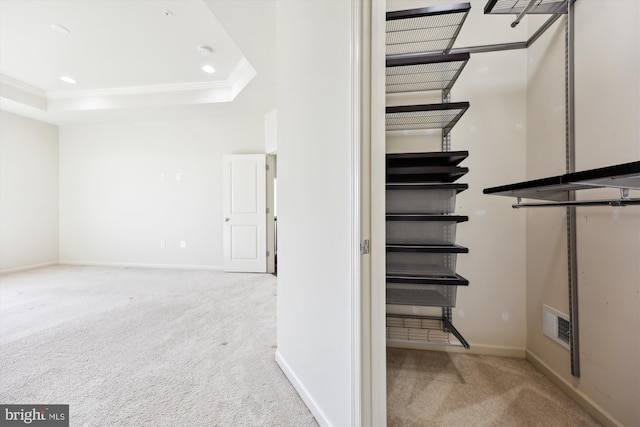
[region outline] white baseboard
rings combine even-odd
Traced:
[[[609,427],[624,427],[624,425],[580,390],[574,387],[536,355],[527,349],[526,356],[526,360],[547,377],[586,411],[599,422],[604,426]]]
[[[301,398],[309,409],[320,426],[330,427],[332,425],[326,415],[312,397],[304,385],[302,384],[297,376],[282,356],[279,351],[276,351],[276,355],[275,360],[285,375],[296,390]]]
[[[162,269],[173,269],[196,270],[204,270],[223,271],[223,266],[198,265],[190,265],[168,264],[156,264],[134,263],[122,263],[100,262],[87,262],[65,261],[60,261],[58,265],[79,266],[111,267],[147,268]]]
[[[25,266],[14,268],[2,270],[1,269],[0,274],[5,274],[17,272],[30,270],[47,267],[58,265],[58,262],[49,262],[47,263],[37,264]]]
[[[521,358],[525,358],[526,354],[526,350],[524,348],[500,346],[486,345],[471,344],[469,349],[465,349],[464,347],[437,345],[433,345],[417,343],[393,342],[387,342],[387,347],[396,348],[436,351],[482,355],[489,355],[502,357]]]

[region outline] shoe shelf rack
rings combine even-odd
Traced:
[[[443,135],[447,135],[453,127],[467,110],[469,107],[469,102],[457,102],[453,103],[447,103],[386,107],[386,131],[401,131],[427,129],[442,129]]]
[[[442,151],[430,152],[386,154],[386,301],[388,306],[434,307],[442,312],[440,316],[396,314],[388,307],[387,320],[387,342],[405,342],[470,347],[452,323],[452,309],[456,304],[458,286],[468,286],[469,281],[456,273],[457,255],[469,253],[468,249],[456,244],[456,230],[458,225],[468,221],[468,216],[455,215],[455,201],[457,194],[468,189],[468,184],[456,182],[468,172],[468,168],[460,165],[470,154],[466,151],[450,151],[447,142],[451,130],[469,108],[469,102],[449,102],[450,92],[469,59],[469,53],[453,54],[449,53],[470,10],[470,3],[387,12],[386,63],[386,94],[441,91],[443,102],[434,104],[403,105],[386,108],[386,132],[434,129],[442,129],[443,144]]]
[[[419,92],[437,90],[442,90],[444,97],[448,94],[470,58],[470,53],[460,53],[456,54],[424,54],[401,57],[391,57],[386,59],[386,93],[396,93]]]
[[[456,4],[387,12],[386,17],[386,57],[398,55],[436,53],[448,53],[455,41],[470,10],[470,3]]]

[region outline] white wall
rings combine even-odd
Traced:
[[[543,364],[571,390],[600,413],[594,412],[605,424],[640,425],[640,321],[638,296],[640,292],[640,212],[639,208],[577,207],[577,239],[581,378],[571,377],[569,352],[542,334],[542,303],[568,313],[568,298],[565,209],[529,210],[527,217],[527,303],[528,309],[527,346],[530,357]],[[575,7],[576,171],[640,160],[640,35],[637,24],[640,19],[640,3],[634,0],[607,1],[603,0],[580,0]],[[530,179],[565,173],[564,102],[564,29],[561,27],[548,33],[529,49],[529,72],[527,174]],[[576,194],[579,199],[619,197],[618,190],[590,190]]]
[[[0,110],[0,271],[5,271],[58,262],[58,130],[57,126],[22,117]]]
[[[277,45],[278,215],[278,362],[321,425],[352,426],[352,348],[356,343],[352,331],[351,261],[352,256],[350,183],[352,175],[350,153],[352,141],[350,131],[350,70],[351,54],[350,50],[351,6],[349,1],[281,1],[277,3]]]
[[[264,153],[264,118],[261,113],[246,117],[217,115],[207,119],[193,119],[62,126],[60,131],[60,263],[84,263],[221,268],[222,261],[222,154]],[[179,248],[181,240],[186,240],[186,249]],[[182,174],[182,181],[176,181],[176,173]],[[159,246],[162,239],[167,243],[164,249]]]
[[[457,256],[457,272],[469,280],[469,287],[458,287],[456,306],[453,310],[453,323],[472,346],[469,352],[497,354],[524,357],[526,340],[525,277],[525,213],[511,208],[512,199],[483,195],[484,188],[525,180],[527,58],[525,50],[473,54],[451,92],[451,102],[468,101],[471,106],[452,131],[452,150],[469,150],[469,156],[461,165],[469,168],[469,172],[456,182],[469,183],[469,189],[459,194],[456,201],[456,214],[469,216],[469,221],[457,226],[457,243],[469,248],[469,253]],[[453,47],[465,47],[488,44],[523,41],[528,38],[526,22],[514,29],[510,27],[512,16],[488,16],[483,14],[485,0],[471,0],[471,10]],[[387,152],[441,151],[441,135],[438,131],[412,135],[387,134]],[[405,105],[441,102],[440,93],[436,91],[437,96],[395,95],[387,97],[388,105]],[[398,10],[460,2],[438,0],[387,0],[387,10]],[[387,310],[395,312],[412,312],[411,308],[394,306]]]

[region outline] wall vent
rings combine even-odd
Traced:
[[[570,349],[570,339],[571,323],[568,315],[564,314],[553,308],[543,304],[543,333],[550,338],[567,349]]]

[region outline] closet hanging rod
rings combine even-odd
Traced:
[[[536,0],[530,0],[528,4],[520,13],[516,18],[511,24],[511,27],[514,28],[519,24],[524,16],[532,9],[535,4]]]
[[[622,199],[593,200],[579,200],[573,201],[551,202],[537,202],[517,203],[511,206],[516,209],[520,208],[539,207],[571,207],[594,206],[601,206],[622,207],[636,205],[640,205],[640,198]]]

